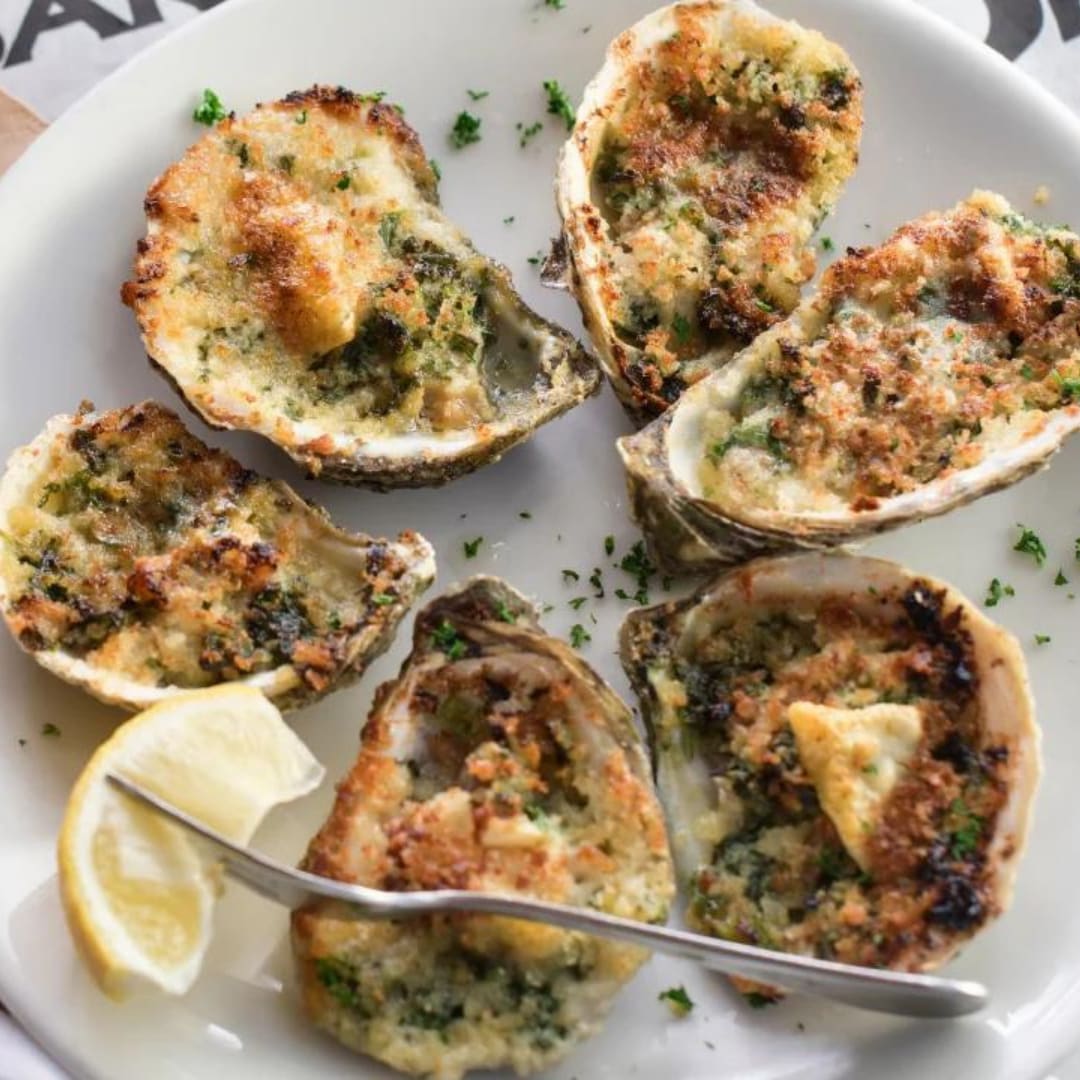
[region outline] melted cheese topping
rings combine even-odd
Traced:
[[[203,416],[220,423],[254,429],[274,439],[317,470],[321,461],[361,452],[386,453],[379,440],[410,435],[419,450],[483,442],[513,428],[523,438],[528,430],[587,396],[597,381],[573,339],[523,307],[503,269],[479,254],[439,209],[435,176],[412,129],[396,108],[338,90],[319,88],[220,123],[152,186],[146,200],[150,235],[140,246],[136,280],[125,286],[124,299],[136,310],[149,352]]]
[[[34,480],[5,515],[3,558],[7,624],[23,646],[33,652],[66,654],[96,670],[145,687],[199,688],[292,665],[307,695],[323,693],[365,660],[356,654],[361,639],[371,645],[392,631],[420,586],[402,548],[339,532],[283,485],[260,477],[193,437],[171,411],[149,403],[103,414],[78,417],[60,438],[38,448]],[[11,473],[4,484],[23,480]]]
[[[514,593],[485,594],[486,582],[464,594],[472,612],[435,605],[419,616],[417,648],[398,682],[384,687],[362,735],[361,757],[341,786],[332,816],[310,846],[305,865],[312,872],[394,890],[456,888],[528,895],[651,921],[665,919],[673,885],[663,818],[626,710],[567,649],[540,634],[531,611]],[[560,1058],[576,1040],[596,1030],[615,992],[643,960],[641,951],[551,927],[492,917],[438,918],[393,924],[337,923],[330,907],[301,912],[294,920],[294,941],[302,960],[306,1006],[317,1022],[348,1044],[407,1072],[455,1078],[468,1069],[509,1066],[530,1072]]]
[[[799,756],[816,789],[823,810],[828,814],[849,854],[865,871],[870,865],[869,836],[880,826],[887,800],[917,750],[923,733],[920,711],[911,705],[883,704],[856,709],[837,709],[799,700],[788,708],[788,721],[795,736]]]
[[[818,292],[790,320],[744,354],[728,382],[717,384],[701,437],[699,484],[703,496],[723,507],[818,513],[875,510],[886,500],[977,466],[992,453],[1015,448],[1045,430],[1047,419],[1060,411],[1080,412],[1080,238],[1062,228],[1044,228],[1017,215],[1001,197],[980,192],[948,213],[931,215],[903,227],[880,248],[852,252],[828,270]]]
[[[861,83],[843,49],[792,22],[762,19],[719,3],[695,3],[669,9],[666,34],[643,48],[631,36],[657,33],[656,15],[612,45],[611,64],[620,66],[614,85],[606,89],[603,129],[592,168],[593,199],[604,226],[593,238],[603,251],[598,289],[616,340],[613,350],[623,374],[644,406],[658,413],[685,388],[722,364],[796,305],[801,284],[812,276],[816,260],[807,243],[855,166],[861,129]]]

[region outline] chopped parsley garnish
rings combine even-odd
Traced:
[[[754,304],[762,311],[766,313],[774,313],[777,309],[771,302],[761,297],[755,297]]]
[[[575,111],[568,96],[557,80],[546,80],[543,85],[548,97],[548,113],[559,116],[565,121],[568,130],[572,130],[574,126],[576,117]]]
[[[1055,586],[1064,586],[1070,583],[1060,568],[1054,582]]]
[[[820,239],[820,244],[823,250],[827,252],[832,252],[835,248],[835,244],[831,237],[825,236]]]
[[[692,328],[688,319],[678,312],[673,318],[672,323],[672,327],[679,343],[684,344],[688,342],[691,336]]]
[[[569,606],[575,610],[579,610],[587,602],[588,598],[586,597],[578,597],[569,601]]]
[[[687,1016],[694,1009],[694,1003],[683,986],[678,986],[662,991],[658,996],[658,1000],[666,1001],[672,1011],[676,1016],[683,1017]]]
[[[339,190],[345,190],[349,188],[351,184],[351,178],[349,174],[345,173],[340,177],[335,186]]]
[[[987,596],[984,602],[985,606],[990,607],[996,607],[1003,597],[1011,597],[1015,595],[1015,591],[1013,587],[1008,585],[1003,585],[999,579],[994,578],[989,585]]]
[[[517,123],[517,129],[520,133],[520,147],[525,148],[531,140],[543,130],[543,124],[540,120],[526,127],[523,123]]]
[[[570,630],[570,641],[573,647],[577,649],[581,648],[585,643],[591,642],[591,636],[581,624],[574,624]]]
[[[589,583],[596,591],[593,598],[601,599],[605,596],[605,592],[601,576],[602,572],[600,568],[594,568],[593,572],[589,578]]]
[[[372,597],[372,603],[378,606],[387,606],[393,604],[397,598],[388,594],[379,594]]]
[[[505,602],[500,600],[497,604],[496,611],[499,620],[508,623],[516,623],[517,615],[511,611]]]
[[[576,582],[580,581],[580,574],[572,569],[564,569],[562,572],[564,582]]]
[[[460,149],[480,141],[481,119],[463,110],[457,117],[450,134],[450,142],[455,148]]]
[[[531,520],[532,516],[531,512],[527,511],[521,511],[518,516],[522,519],[527,520]]]
[[[503,219],[503,225],[510,225],[514,223],[516,219],[515,215],[511,215]]]
[[[955,859],[964,859],[976,852],[983,828],[983,819],[972,812],[963,800],[959,798],[953,801],[949,808],[949,815],[952,823],[950,831],[950,851]]]
[[[386,91],[379,91],[371,92],[366,94],[358,95],[357,100],[362,103],[368,103],[377,104],[382,102],[386,96]]]
[[[441,181],[443,176],[440,164],[436,159],[429,159],[429,165],[437,181]]]
[[[1050,636],[1036,633],[1034,637],[1036,645],[1044,645],[1050,643],[1052,639]]]
[[[1035,377],[1034,371],[1028,363],[1024,363],[1021,368],[1020,371],[1021,376],[1027,381],[1032,381]]]
[[[1041,539],[1035,532],[1020,523],[1017,527],[1021,529],[1021,536],[1014,546],[1013,550],[1021,553],[1030,555],[1040,567],[1044,565],[1047,557],[1047,551]]]
[[[763,1009],[771,1005],[776,1004],[776,999],[768,995],[756,992],[751,992],[744,995],[744,999],[749,1006],[754,1009]]]
[[[448,621],[444,620],[436,629],[432,636],[433,645],[444,653],[450,660],[455,661],[460,659],[466,654],[466,645],[455,629]]]
[[[535,255],[528,258],[527,261],[530,265],[538,266],[543,262],[544,256],[543,251],[538,251]]]
[[[195,122],[208,126],[213,126],[227,117],[228,113],[218,95],[212,89],[204,89],[201,100],[193,111],[192,118]]]
[[[490,91],[483,90],[483,91],[468,89],[467,94],[472,101],[479,101],[484,99],[490,95]]]
[[[628,553],[621,560],[620,567],[624,572],[635,578],[637,589],[633,599],[641,606],[649,603],[648,587],[650,580],[657,573],[657,568],[648,555],[643,541],[639,540],[633,545]]]
[[[605,553],[610,556],[614,553],[615,547],[615,539],[613,535],[609,535],[605,537],[604,546]]]
[[[778,459],[783,459],[785,455],[783,442],[773,435],[769,424],[744,424],[733,429],[722,442],[716,443],[709,450],[710,456],[718,462],[732,449],[736,447],[765,450]]]
[[[465,557],[469,559],[475,558],[483,541],[483,537],[478,537],[470,541],[465,541],[463,545]]]
[[[308,115],[308,111],[304,108],[295,118],[295,123],[299,125],[303,125],[307,123]]]
[[[1080,561],[1080,538],[1076,539],[1074,548],[1076,561]]]
[[[55,724],[51,722],[46,722],[42,727],[41,732],[43,736],[54,737],[59,736],[61,732],[60,728]]]
[[[565,0],[544,0],[545,6],[552,8],[558,11],[564,10],[565,6]]]
[[[1063,395],[1068,399],[1080,401],[1080,379],[1076,378],[1062,378],[1060,381]]]

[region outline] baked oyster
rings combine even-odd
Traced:
[[[333,813],[310,846],[302,867],[322,876],[398,891],[448,887],[522,894],[647,921],[664,922],[675,889],[665,828],[644,752],[627,708],[573,650],[542,632],[534,606],[500,580],[477,577],[418,612],[413,649],[397,680],[381,686],[362,734],[359,760],[340,785]],[[305,1010],[316,1023],[349,1046],[406,1072],[453,1080],[469,1070],[509,1065],[526,1073],[550,1064],[599,1027],[614,995],[646,959],[644,951],[574,932],[497,917],[462,915],[384,922],[358,922],[337,916],[333,903],[318,903],[293,915],[293,935]]]
[[[207,423],[217,427],[251,429],[273,440],[313,475],[381,488],[438,484],[485,464],[597,390],[601,376],[573,337],[529,310],[515,293],[508,271],[481,255],[439,209],[436,176],[415,133],[394,106],[338,88],[317,87],[221,122],[152,185],[145,201],[149,228],[122,296],[137,316],[149,356]]]
[[[624,406],[640,421],[661,413],[689,386],[719,367],[798,305],[801,287],[815,272],[815,256],[809,241],[856,166],[862,126],[862,90],[859,76],[845,51],[816,32],[777,18],[747,0],[672,4],[646,17],[614,41],[601,70],[586,91],[575,129],[560,158],[557,192],[570,268],[569,283],[578,300],[603,366]]]
[[[1080,424],[1080,238],[1063,228],[1040,226],[1017,213],[998,195],[979,191],[950,211],[935,213],[905,225],[877,249],[851,250],[825,273],[818,290],[787,320],[760,337],[728,367],[691,389],[674,409],[645,430],[620,442],[636,516],[648,534],[657,559],[668,569],[699,569],[769,552],[843,544],[950,510],[1017,481],[1046,465]]]
[[[0,610],[17,642],[48,670],[107,702],[138,710],[179,692],[238,680],[260,689],[281,708],[295,707],[352,681],[388,646],[401,619],[435,577],[434,552],[422,536],[404,532],[395,543],[344,532],[282,482],[262,478],[193,436],[172,412],[154,402],[111,411],[54,417],[31,444],[13,453],[0,485]]]
[[[700,932],[764,947],[866,966],[925,972],[942,964],[965,942],[1008,907],[1040,772],[1040,742],[1023,654],[1016,640],[950,587],[889,562],[841,555],[810,554],[756,561],[730,571],[687,599],[631,613],[623,625],[620,656],[643,706],[680,877],[690,883],[688,923]]]

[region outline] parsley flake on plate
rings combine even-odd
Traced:
[[[450,142],[455,148],[460,149],[480,141],[482,137],[480,131],[482,122],[480,118],[464,111],[459,114],[454,123],[450,136]]]
[[[228,117],[228,113],[218,95],[212,89],[204,89],[201,100],[193,111],[192,118],[195,122],[208,126],[213,126]]]
[[[557,80],[546,80],[542,85],[548,96],[548,113],[559,116],[565,121],[568,130],[572,130],[575,124],[576,114],[569,97]]]

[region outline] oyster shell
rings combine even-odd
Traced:
[[[362,734],[360,758],[341,784],[332,815],[310,845],[303,867],[319,875],[395,890],[451,887],[523,894],[663,923],[675,889],[665,827],[644,751],[626,706],[572,649],[542,632],[534,606],[500,580],[477,577],[418,612],[413,649],[397,680],[381,686]],[[646,959],[643,951],[573,932],[489,916],[440,917],[389,923],[342,920],[331,903],[302,908],[293,916],[293,939],[306,1011],[315,1022],[346,1044],[404,1071],[453,1080],[469,1070],[510,1065],[523,1074],[550,1064],[599,1027],[614,995]]]
[[[888,562],[842,555],[812,554],[756,561],[730,571],[684,600],[631,613],[621,629],[621,659],[643,706],[680,879],[692,881],[688,921],[702,932],[788,951],[865,965],[920,971],[936,968],[1009,904],[1040,773],[1040,742],[1023,654],[1017,642],[951,587]]]
[[[351,682],[388,646],[401,619],[435,576],[434,552],[421,536],[404,532],[395,543],[344,532],[282,482],[261,478],[193,436],[173,413],[152,401],[115,411],[54,417],[31,444],[13,453],[0,485],[0,610],[14,637],[44,668],[107,702],[138,710],[179,692],[229,681],[249,682],[282,708],[295,707]]]
[[[1017,214],[1001,196],[978,191],[954,209],[906,224],[879,248],[852,251],[827,270],[818,289],[789,319],[761,336],[728,367],[693,387],[665,417],[619,443],[637,518],[646,530],[657,560],[668,570],[697,570],[729,564],[756,554],[839,545],[942,513],[1011,484],[1045,466],[1080,423],[1080,237],[1062,228],[1045,228]]]
[[[415,133],[395,107],[340,89],[317,87],[220,123],[153,184],[145,201],[149,229],[123,297],[136,313],[148,354],[193,408],[212,426],[253,430],[271,439],[315,476],[381,488],[438,484],[483,465],[599,389],[600,373],[576,340],[523,305],[506,270],[480,254],[439,209],[436,177]]]
[[[663,411],[690,385],[727,362],[746,344],[793,309],[816,264],[809,240],[856,166],[862,125],[862,85],[848,54],[820,34],[771,15],[747,0],[713,0],[668,6],[650,14],[615,40],[598,75],[586,90],[576,126],[560,160],[556,192],[571,264],[569,279],[604,368],[624,406],[640,422]]]

